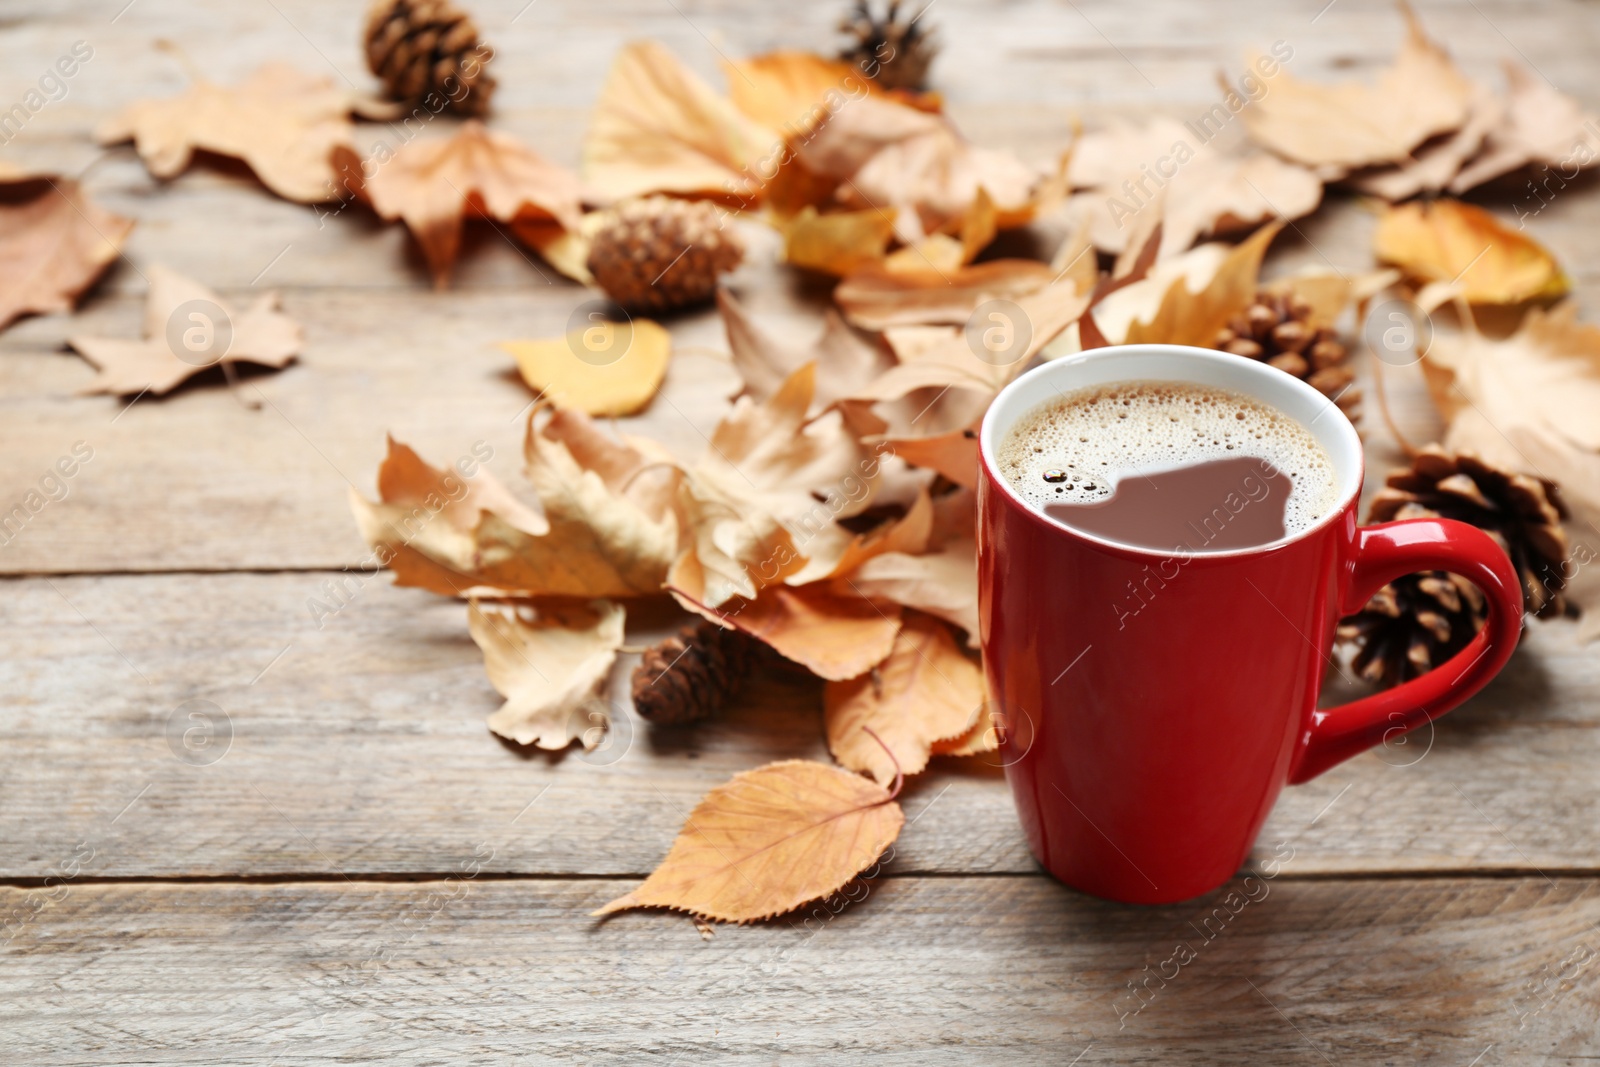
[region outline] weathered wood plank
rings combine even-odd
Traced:
[[[1045,878],[879,879],[862,901],[811,920],[722,928],[706,941],[683,916],[627,913],[600,924],[585,915],[627,884],[612,880],[490,881],[462,876],[433,883],[82,885],[0,890],[0,912],[15,918],[0,971],[0,1040],[9,1061],[56,1065],[138,1062],[286,1065],[337,1061],[603,1063],[651,1062],[971,1064],[1328,1063],[1593,1063],[1599,904],[1593,880],[1242,881],[1209,899],[1160,909],[1115,906],[1073,894]]]
[[[495,869],[523,873],[640,874],[655,866],[698,797],[739,770],[787,756],[829,759],[821,739],[818,690],[809,681],[772,679],[750,690],[727,721],[664,734],[621,714],[617,745],[591,758],[514,751],[488,734],[483,719],[497,706],[459,604],[389,585],[387,576],[349,587],[347,608],[315,618],[309,599],[335,604],[322,573],[24,579],[0,583],[0,625],[10,642],[0,675],[7,706],[0,716],[0,876],[43,877],[81,840],[94,842],[96,876],[429,872],[449,869],[480,840],[495,844]],[[1407,742],[1359,759],[1283,796],[1259,846],[1268,857],[1279,840],[1294,844],[1299,872],[1595,870],[1600,804],[1592,788],[1600,768],[1600,663],[1564,623],[1534,628],[1509,670],[1467,708]],[[906,790],[909,824],[897,849],[896,871],[1024,872],[1033,870],[1000,771],[978,761],[941,761]],[[217,762],[195,766],[215,754],[194,711],[210,715],[232,742]],[[672,622],[659,616],[637,618],[631,641],[647,640]],[[624,704],[633,657],[623,656],[613,690]],[[200,726],[185,749],[183,731]]]

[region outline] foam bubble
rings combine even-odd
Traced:
[[[1310,432],[1297,421],[1251,397],[1220,388],[1182,383],[1140,382],[1102,385],[1066,393],[1031,410],[1013,426],[998,449],[997,466],[1021,497],[1035,506],[1090,503],[1110,497],[1119,478],[1242,456],[1267,460],[1294,481],[1284,515],[1285,531],[1293,537],[1329,515],[1339,501],[1332,463]]]

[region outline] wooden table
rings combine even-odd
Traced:
[[[596,757],[515,751],[483,726],[496,703],[459,604],[372,579],[320,626],[307,602],[366,555],[345,503],[350,485],[370,496],[386,429],[442,462],[485,440],[497,472],[514,483],[524,389],[493,341],[558,333],[581,294],[487,229],[471,234],[452,291],[433,293],[405,233],[354,211],[332,221],[269,195],[241,170],[206,165],[160,184],[122,147],[87,172],[93,196],[139,222],[122,260],[74,315],[29,319],[0,335],[0,502],[8,506],[79,440],[95,453],[59,500],[1,551],[0,774],[0,1060],[8,1064],[409,1062],[746,1063],[1589,1063],[1599,1054],[1600,663],[1567,622],[1535,626],[1504,676],[1429,733],[1351,761],[1281,799],[1252,864],[1277,872],[1236,915],[1211,898],[1156,909],[1114,906],[1063,889],[1028,857],[1000,772],[980,761],[941,761],[905,789],[908,827],[870,897],[830,919],[701,932],[682,916],[632,912],[599,924],[585,914],[653,869],[697,798],[733,773],[776,757],[822,757],[817,687],[788,679],[759,683],[724,724],[668,737],[624,720],[617,745]],[[1401,32],[1391,7],[1361,0],[1274,5],[940,0],[931,15],[948,45],[935,73],[958,122],[977,140],[1044,161],[1065,145],[1075,116],[1198,112],[1249,47],[1290,41],[1300,76],[1351,76],[1386,61]],[[101,156],[88,131],[125,100],[180,91],[184,67],[154,42],[171,39],[203,75],[231,82],[270,57],[367,85],[355,41],[358,3],[62,0],[11,7],[0,23],[0,104],[19,96],[76,39],[90,42],[94,58],[3,154],[12,163],[76,173]],[[715,82],[719,55],[830,45],[833,8],[710,0],[479,0],[471,5],[500,55],[496,123],[570,165],[612,53],[627,38],[655,37]],[[302,360],[287,371],[135,403],[74,395],[92,372],[62,345],[69,332],[136,335],[146,266],[159,261],[239,299],[275,287],[308,334]],[[1498,57],[1520,54],[1558,85],[1600,107],[1600,21],[1589,4],[1470,0],[1424,6],[1423,18],[1470,72],[1494,80]],[[689,350],[672,367],[668,397],[630,428],[688,447],[716,420],[731,378],[714,356]],[[1591,313],[1600,271],[1600,192],[1589,178],[1565,190],[1528,225],[1571,271]],[[1366,268],[1371,214],[1344,198],[1282,238],[1274,270],[1312,261]],[[812,331],[823,289],[775,265],[767,246],[732,281],[760,315]],[[671,324],[680,348],[724,347],[715,315],[699,312]],[[1398,381],[1400,419],[1422,439],[1436,429],[1414,381]],[[212,715],[214,763],[169,739]],[[1398,455],[1369,408],[1370,464],[1380,471]],[[1183,940],[1197,953],[1173,978],[1148,982]],[[637,622],[633,641],[672,626],[667,615]]]

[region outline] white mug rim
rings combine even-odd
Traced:
[[[1273,551],[1314,536],[1345,514],[1360,495],[1364,474],[1363,448],[1357,431],[1337,405],[1301,379],[1259,361],[1211,349],[1165,344],[1112,345],[1046,362],[1019,376],[1000,391],[985,413],[979,433],[979,455],[986,474],[996,488],[1027,513],[1055,529],[1103,547],[1155,559],[1173,556],[1173,550],[1159,550],[1105,538],[1053,519],[1022,497],[995,465],[998,438],[1022,416],[1050,398],[1046,389],[1056,394],[1095,385],[1125,382],[1171,382],[1227,388],[1251,397],[1297,421],[1313,435],[1335,466],[1337,504],[1312,526],[1265,544],[1226,550],[1183,552],[1188,558],[1214,560],[1251,556]],[[1153,367],[1178,367],[1180,373],[1130,372],[1119,376],[1106,370],[1131,361]],[[1180,372],[1185,368],[1199,368],[1191,378]],[[1073,376],[1089,379],[1072,382]]]

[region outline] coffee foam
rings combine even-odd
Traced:
[[[1103,385],[1065,393],[1032,409],[1013,426],[998,449],[997,467],[1022,498],[1034,506],[1093,503],[1111,497],[1118,479],[1194,465],[1205,461],[1245,456],[1263,459],[1294,480],[1283,520],[1288,537],[1304,532],[1333,511],[1339,500],[1333,465],[1310,431],[1293,419],[1251,397],[1220,388],[1183,383],[1139,382]],[[1044,473],[1053,470],[1067,473],[1065,483],[1046,482]]]

